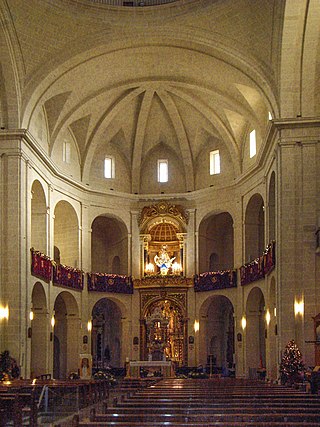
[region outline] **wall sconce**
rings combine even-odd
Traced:
[[[304,304],[303,297],[299,302],[296,298],[294,304],[294,310],[295,316],[299,316],[297,315],[303,316],[304,314]]]
[[[7,306],[3,307],[5,306],[0,306],[0,320],[6,319],[7,321],[9,318],[9,309],[8,304]]]
[[[241,322],[241,326],[244,331],[245,329],[247,324],[246,317],[244,316],[242,316]]]
[[[53,329],[55,325],[55,317],[56,316],[52,315],[51,320],[51,325]]]
[[[146,266],[145,270],[146,274],[153,274],[154,272],[154,265],[151,263],[147,263]]]
[[[87,328],[88,332],[91,332],[92,330],[92,320],[89,320],[87,323]]]
[[[269,309],[267,309],[265,316],[265,318],[267,326],[269,326],[271,319],[271,317]]]
[[[196,320],[194,322],[194,331],[197,332],[199,331],[199,322],[200,321]]]
[[[274,308],[274,317],[278,316],[277,315],[277,310],[275,306]]]
[[[31,322],[34,318],[34,313],[32,308],[29,313],[29,318]]]

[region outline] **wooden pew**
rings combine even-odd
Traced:
[[[104,414],[97,414],[92,409],[89,420],[74,419],[74,425],[90,427],[106,425],[134,427],[169,426],[190,426],[194,427],[207,426],[230,426],[299,427],[320,427],[320,396],[313,396],[280,386],[272,385],[250,381],[238,381],[170,380],[166,379],[145,389],[141,389],[118,400],[114,408],[107,408]]]

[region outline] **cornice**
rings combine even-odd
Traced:
[[[309,118],[293,118],[275,119],[271,121],[268,128],[266,137],[259,153],[256,164],[241,175],[235,179],[233,183],[220,188],[210,187],[204,188],[190,192],[166,194],[133,194],[121,192],[107,191],[97,191],[70,177],[61,172],[32,135],[27,129],[0,130],[0,141],[8,141],[16,139],[22,139],[42,163],[49,170],[53,177],[60,180],[66,184],[89,196],[109,197],[128,200],[134,202],[147,202],[171,201],[175,203],[180,200],[184,203],[199,201],[203,199],[207,199],[213,191],[233,191],[237,186],[245,184],[256,176],[259,182],[266,176],[266,172],[258,176],[269,160],[274,150],[277,136],[280,130],[287,129],[295,129],[316,128],[320,127],[320,117]],[[283,144],[297,142],[297,138],[292,137],[290,140],[277,141],[278,144],[283,143]],[[307,140],[299,138],[299,141],[304,142],[316,143],[320,140],[314,137]]]
[[[282,129],[298,128],[315,127],[319,127],[320,125],[320,117],[299,117],[295,118],[285,118],[273,119],[272,122],[275,127],[277,130]]]

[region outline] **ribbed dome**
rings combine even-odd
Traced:
[[[175,227],[171,224],[166,223],[162,223],[157,225],[150,230],[151,238],[152,241],[163,242],[176,241],[177,239],[176,233],[177,231]]]

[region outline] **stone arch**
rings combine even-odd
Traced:
[[[235,358],[234,325],[234,307],[231,301],[228,297],[221,295],[215,295],[207,298],[203,303],[199,311],[200,321],[199,333],[200,347],[200,362],[207,370],[210,374],[217,373],[221,373],[224,375],[228,375],[231,369],[233,371]]]
[[[122,348],[121,346],[123,334],[122,326],[123,310],[120,304],[113,299],[107,298],[100,298],[95,304],[92,309],[92,321],[93,325],[92,330],[92,345],[93,367],[99,369],[108,367],[119,368],[122,366]]]
[[[79,222],[77,214],[73,206],[69,202],[62,200],[56,204],[54,212],[54,245],[60,253],[60,262],[71,267],[79,267]]]
[[[48,325],[48,320],[47,297],[43,286],[40,282],[36,282],[32,288],[31,303],[33,318],[31,321],[31,354],[30,373],[30,377],[33,378],[43,374],[48,373],[47,360],[48,362],[48,336],[49,332]]]
[[[262,196],[256,192],[250,199],[247,205],[245,213],[245,262],[248,262],[262,255],[265,248],[265,244],[264,207],[264,202]]]
[[[80,323],[78,303],[73,295],[67,291],[62,291],[56,297],[54,305],[54,317],[55,321],[54,330],[54,360],[53,373],[55,379],[66,379],[71,372],[77,372],[78,368],[79,346],[79,339]]]
[[[140,183],[139,193],[154,193],[159,194],[159,187],[164,192],[168,193],[175,192],[184,192],[188,190],[187,185],[188,185],[186,177],[185,166],[181,158],[181,154],[165,142],[161,141],[150,150],[145,152],[141,162]],[[157,163],[158,159],[168,159],[169,177],[168,182],[159,184],[157,178]]]
[[[266,345],[265,332],[266,328],[265,323],[265,299],[262,290],[258,287],[254,287],[249,294],[246,301],[246,364],[249,376],[254,378],[257,374],[257,370],[261,369],[266,367]]]
[[[268,197],[269,201],[268,206],[268,220],[269,224],[268,229],[269,242],[275,240],[276,240],[276,205],[275,190],[276,192],[275,185],[275,172],[272,172],[269,184],[269,192]]]
[[[47,254],[47,209],[46,198],[44,190],[42,184],[37,180],[35,180],[32,185],[31,192],[31,245],[34,249]]]
[[[126,226],[123,221],[115,217],[107,215],[98,215],[93,221],[91,226],[92,230],[91,247],[91,268],[93,272],[121,274],[128,274],[128,231]],[[118,272],[113,271],[113,263],[114,259],[118,259],[117,264],[117,268]]]
[[[202,220],[199,226],[199,273],[210,271],[210,258],[213,253],[216,254],[216,260],[220,261],[214,265],[216,271],[223,270],[232,269],[234,265],[234,241],[233,218],[229,212],[223,212],[221,213],[211,214]]]

